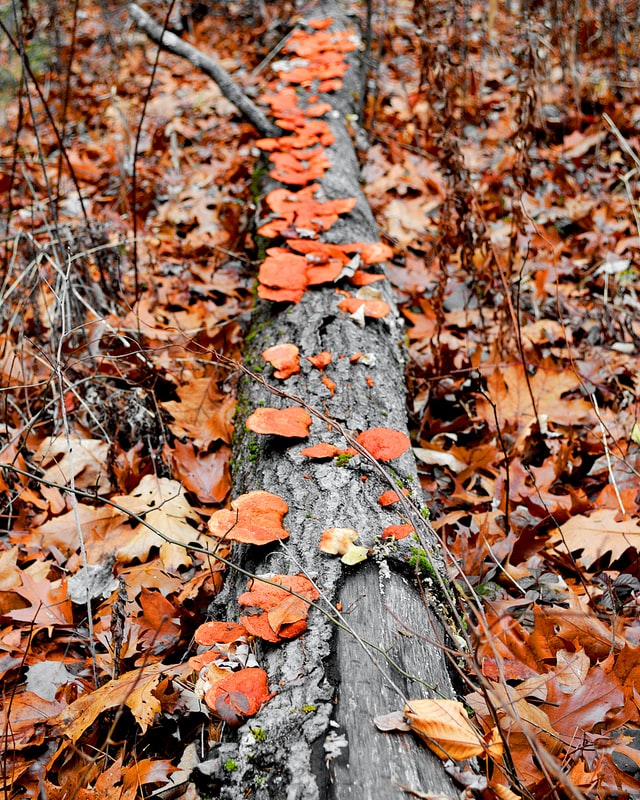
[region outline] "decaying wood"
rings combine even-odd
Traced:
[[[183,57],[214,80],[223,94],[263,136],[277,136],[282,133],[238,86],[224,68],[213,59],[169,31],[165,30],[134,2],[128,5],[129,14],[138,27],[148,35],[150,39],[161,46],[169,52]]]
[[[341,610],[342,626],[336,625],[318,609],[311,609],[307,634],[286,644],[258,646],[257,657],[268,673],[275,697],[238,731],[227,731],[198,770],[203,791],[228,800],[251,798],[394,800],[406,797],[402,787],[454,797],[455,790],[439,759],[408,734],[380,734],[373,724],[374,716],[403,708],[405,698],[454,696],[445,658],[439,644],[444,636],[429,586],[418,584],[407,562],[416,543],[410,539],[391,545],[381,545],[380,534],[387,525],[404,522],[396,510],[381,509],[376,498],[396,483],[410,489],[415,503],[421,493],[411,450],[385,468],[388,480],[360,454],[341,467],[334,463],[309,461],[300,452],[304,447],[322,441],[345,445],[334,428],[315,418],[308,441],[291,445],[245,431],[243,421],[256,407],[292,404],[286,398],[273,396],[260,380],[242,379],[234,457],[234,496],[258,488],[283,496],[290,508],[285,520],[291,539],[268,550],[241,546],[232,557],[242,568],[258,575],[305,572],[323,593],[319,604],[336,615],[336,603]],[[364,328],[336,307],[341,298],[333,287],[307,291],[298,305],[285,307],[259,302],[254,313],[245,363],[290,394],[298,395],[354,433],[377,426],[406,431],[403,330],[387,280],[376,284],[393,310],[386,319],[367,321]],[[325,98],[335,109],[327,118],[336,140],[326,153],[333,165],[321,183],[326,197],[357,197],[355,209],[340,219],[324,238],[330,242],[378,241],[379,232],[359,184],[359,167],[345,123],[359,81],[355,65],[348,73],[344,89]],[[350,568],[317,549],[321,533],[329,527],[353,527],[373,553],[365,563]],[[274,379],[259,354],[268,346],[287,342],[297,343],[302,354],[302,372],[283,383]],[[231,574],[210,612],[221,619],[234,619],[238,612],[236,598],[245,588],[247,579]],[[325,350],[334,356],[324,373],[337,384],[334,397],[322,382],[322,374],[303,357]],[[315,16],[332,16],[340,25],[341,12],[335,5],[323,4]],[[426,530],[429,546],[437,550],[436,538]],[[353,363],[349,359],[359,351],[367,356]]]

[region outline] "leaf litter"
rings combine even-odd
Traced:
[[[553,792],[538,756],[558,760],[572,784],[590,797],[639,792],[638,777],[619,757],[640,763],[630,732],[640,725],[636,690],[640,643],[638,561],[637,346],[637,228],[624,177],[638,143],[633,125],[640,103],[633,89],[577,77],[578,104],[551,47],[513,65],[520,27],[474,4],[463,23],[446,24],[452,8],[415,3],[413,21],[402,7],[392,9],[394,52],[376,110],[377,139],[364,156],[365,190],[390,241],[332,246],[317,239],[341,215],[353,211],[355,198],[325,198],[317,185],[330,165],[323,150],[332,140],[320,101],[298,107],[299,86],[331,92],[345,75],[341,55],[357,46],[347,32],[294,33],[287,45],[302,61],[262,96],[287,136],[255,142],[270,154],[272,177],[287,185],[268,194],[259,231],[278,240],[258,269],[260,297],[294,303],[315,286],[351,281],[359,296],[339,295],[338,307],[364,324],[389,313],[382,299],[360,291],[381,276],[358,267],[386,262],[408,324],[413,440],[433,520],[451,557],[452,579],[466,575],[469,604],[481,601],[487,629],[467,618],[486,685],[464,699],[476,719],[457,708],[434,728],[437,713],[405,714],[441,754],[466,744],[493,761],[493,776],[483,796],[514,797],[494,736],[497,723],[520,785],[535,797]],[[231,108],[209,81],[171,57],[158,66],[158,93],[152,98],[138,156],[138,212],[145,221],[135,281],[145,288],[137,300],[129,255],[117,269],[111,256],[131,233],[123,192],[129,119],[137,119],[144,90],[142,48],[134,47],[118,60],[104,49],[106,19],[91,9],[83,19],[90,43],[71,79],[78,101],[66,109],[73,119],[103,120],[67,146],[84,203],[109,234],[77,228],[79,197],[64,169],[60,182],[60,224],[76,241],[78,273],[89,289],[89,304],[72,310],[84,340],[60,326],[55,304],[63,289],[49,263],[44,191],[33,127],[21,130],[25,181],[12,185],[12,242],[2,246],[41,292],[4,326],[0,373],[11,399],[0,433],[0,462],[33,473],[33,481],[5,467],[0,478],[0,494],[11,503],[7,540],[0,555],[1,675],[11,694],[1,713],[13,750],[3,780],[36,797],[41,769],[49,796],[58,796],[83,771],[87,793],[119,787],[123,798],[168,785],[183,744],[166,759],[166,736],[153,734],[177,713],[202,714],[195,689],[209,708],[206,735],[215,740],[220,721],[238,725],[270,698],[268,677],[249,653],[252,634],[274,642],[303,632],[313,591],[280,575],[281,594],[246,592],[246,627],[229,621],[220,641],[207,641],[198,612],[222,587],[222,564],[233,529],[259,544],[261,523],[236,500],[227,509],[234,402],[231,383],[209,352],[240,357],[240,315],[251,306],[251,279],[244,248],[246,226],[236,193],[248,190],[249,148]],[[194,35],[228,58],[260,61],[247,32],[243,48],[218,22],[204,21]],[[122,748],[108,759],[103,753],[108,729],[132,722],[145,734],[144,759]],[[579,58],[611,59],[610,31],[588,3],[583,26],[599,33]],[[120,273],[130,310],[102,308],[96,286],[107,286]],[[438,61],[453,46],[462,25],[470,43],[467,65]],[[305,448],[310,458],[352,455],[345,447],[326,444]],[[87,602],[93,615],[94,654],[85,642]],[[633,73],[633,53],[623,36],[617,54]],[[17,105],[8,104],[3,122],[17,136]],[[285,510],[263,527],[280,541]],[[194,633],[202,651],[177,667]],[[65,436],[51,411],[52,397],[71,428]],[[333,354],[307,356],[318,369],[329,371]],[[399,520],[386,530],[393,539],[411,532]],[[300,367],[292,350],[282,368],[292,377]],[[364,558],[352,531],[343,550]],[[64,488],[70,482],[84,493],[75,504]],[[560,42],[566,20],[559,20],[549,36]],[[50,103],[62,102],[61,88],[52,81]],[[434,37],[415,45],[415,25]],[[47,737],[56,745],[52,756],[39,749]],[[63,354],[64,387],[54,383]],[[547,37],[543,17],[528,22]],[[91,95],[82,90],[79,74],[92,81]],[[132,511],[159,532],[129,519]],[[17,302],[12,288],[2,306]],[[12,179],[2,171],[3,192]]]

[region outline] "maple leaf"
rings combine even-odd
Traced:
[[[188,502],[183,488],[177,481],[146,474],[132,494],[114,497],[115,503],[145,519],[150,525],[174,541],[169,542],[141,523],[136,525],[133,529],[120,527],[117,532],[118,540],[116,555],[119,561],[127,563],[137,559],[141,561],[148,560],[151,549],[158,548],[160,557],[166,569],[175,570],[190,566],[193,560],[188,553],[188,544],[205,544],[206,540],[189,521],[199,524],[201,520]]]
[[[187,664],[168,667],[162,664],[154,664],[129,671],[121,677],[110,681],[94,691],[80,697],[50,721],[53,735],[64,735],[71,743],[75,743],[104,711],[123,706],[128,706],[144,733],[161,710],[161,703],[154,693],[160,682],[166,678],[185,675],[191,670]]]

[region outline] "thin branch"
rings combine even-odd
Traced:
[[[151,40],[160,45],[169,52],[183,57],[214,80],[224,95],[258,131],[263,136],[281,136],[284,132],[270,121],[267,117],[237,85],[223,67],[214,60],[174,34],[165,30],[135,3],[130,3],[128,9],[131,17],[138,27],[148,35]]]

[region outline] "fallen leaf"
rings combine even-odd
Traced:
[[[158,548],[161,559],[166,569],[174,570],[190,566],[193,560],[188,553],[189,544],[204,544],[203,536],[189,521],[199,525],[201,520],[187,500],[183,487],[177,481],[151,475],[145,475],[135,490],[128,495],[115,497],[114,501],[120,506],[144,518],[147,523],[174,541],[167,541],[141,523],[132,528],[119,528],[119,545],[116,550],[116,556],[119,561],[129,563],[135,559],[145,562],[153,548]]]
[[[457,701],[441,699],[420,699],[408,701],[404,709],[404,713],[412,729],[421,736],[429,748],[442,759],[462,760],[487,753],[496,759],[502,756],[503,746],[497,728],[493,728],[489,737],[483,736],[472,726],[462,703]]]
[[[579,553],[578,560],[588,570],[607,555],[612,564],[630,550],[637,554],[640,550],[640,525],[634,518],[619,519],[619,513],[616,509],[606,508],[594,509],[589,516],[581,514],[575,515],[559,527],[559,531],[551,535],[550,542],[559,552]]]

